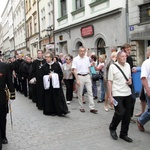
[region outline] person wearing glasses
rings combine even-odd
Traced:
[[[44,86],[44,92],[43,109],[43,113],[44,115],[48,115],[55,116],[55,115],[62,116],[66,115],[71,112],[69,111],[66,103],[65,98],[63,91],[61,82],[63,78],[63,73],[61,68],[59,64],[58,63],[53,61],[54,57],[52,53],[48,52],[47,52],[45,56],[46,62],[42,67],[41,70],[41,74],[44,82],[44,78],[43,78],[45,75],[48,76],[48,82],[46,79],[46,85],[49,81],[49,87],[46,88],[46,90]]]
[[[65,58],[66,63],[64,63],[62,67],[63,73],[63,80],[65,84],[66,88],[66,96],[67,104],[70,104],[71,100],[72,102],[73,94],[73,85],[74,79],[72,69],[72,60],[70,56],[68,54]]]
[[[132,103],[131,88],[128,86],[132,84],[130,66],[126,61],[126,52],[122,51],[119,51],[117,55],[117,62],[114,62],[116,63],[110,65],[108,73],[108,96],[109,100],[112,105],[114,104],[115,112],[113,116],[112,120],[109,127],[111,137],[115,140],[119,139],[118,138],[116,131],[119,124],[121,121],[121,128],[120,135],[119,137],[127,142],[132,142],[132,139],[128,137],[128,133],[131,115]],[[118,103],[119,104],[115,106],[115,99]],[[124,73],[128,80],[128,82],[125,78],[123,74]],[[122,69],[123,73],[121,71]],[[121,70],[118,69],[120,68]]]

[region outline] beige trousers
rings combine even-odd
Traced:
[[[78,78],[80,82],[80,86],[78,86],[78,94],[79,108],[82,109],[83,108],[82,95],[84,86],[85,84],[85,88],[86,86],[88,96],[89,104],[90,109],[95,109],[95,107],[93,97],[92,88],[92,84],[91,79],[89,74],[85,76],[82,76],[78,75]]]

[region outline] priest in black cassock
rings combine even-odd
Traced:
[[[46,115],[52,115],[52,116],[56,115],[60,116],[65,115],[68,113],[69,113],[65,98],[62,87],[61,82],[61,81],[63,77],[63,73],[61,68],[59,64],[59,63],[53,61],[54,55],[50,53],[46,53],[45,58],[47,63],[46,64],[42,66],[41,70],[42,74],[42,76],[46,75],[50,75],[48,77],[50,81],[50,85],[48,89],[46,90],[45,91],[45,96],[43,109],[43,113]],[[53,87],[52,82],[52,77],[54,73],[58,74],[59,87],[55,88]]]
[[[44,92],[43,84],[43,80],[41,76],[41,68],[46,62],[44,58],[43,57],[43,52],[42,50],[38,50],[37,53],[37,59],[33,61],[33,62],[30,74],[29,75],[29,83],[32,84],[32,98],[35,103],[36,101],[36,105],[39,110],[42,110],[43,108]],[[35,89],[35,90],[33,89],[34,87]],[[35,92],[37,93],[34,93]]]

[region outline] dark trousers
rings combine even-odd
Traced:
[[[73,97],[73,84],[74,80],[72,79],[64,79],[64,82],[66,86],[66,97],[67,101],[71,101]]]
[[[0,105],[0,125],[1,137],[2,139],[6,137],[6,117],[8,109],[9,108],[5,105]]]
[[[19,79],[18,77],[18,89],[21,94],[22,92],[22,79]]]
[[[15,79],[14,77],[14,86],[17,92],[19,89],[18,80],[17,76]]]
[[[2,143],[1,132],[1,128],[0,130],[0,150],[2,150]]]
[[[127,136],[128,134],[129,126],[131,115],[131,109],[132,99],[131,94],[130,96],[120,97],[114,97],[114,100],[115,98],[117,102],[118,100],[118,104],[115,108],[115,112],[114,115],[112,119],[112,121],[110,125],[110,129],[112,130],[116,130],[118,125],[119,125],[120,121],[121,123],[121,128],[120,135]]]
[[[23,79],[22,80],[22,90],[23,94],[27,97],[27,79],[25,78]]]
[[[30,89],[29,87],[31,96],[33,102],[37,103],[37,95],[36,88],[36,84],[31,84],[29,85]]]

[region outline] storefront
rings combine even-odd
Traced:
[[[97,55],[104,54],[110,55],[110,47],[115,46],[120,46],[126,43],[126,28],[125,23],[126,25],[125,18],[125,9],[121,8],[123,9],[117,9],[108,14],[96,16],[95,18],[91,18],[85,21],[82,21],[78,23],[68,27],[54,31],[55,35],[55,44],[56,52],[59,53],[68,54],[68,53],[74,56],[78,55],[78,48],[82,45],[87,48],[89,48],[91,52],[95,52]]]

